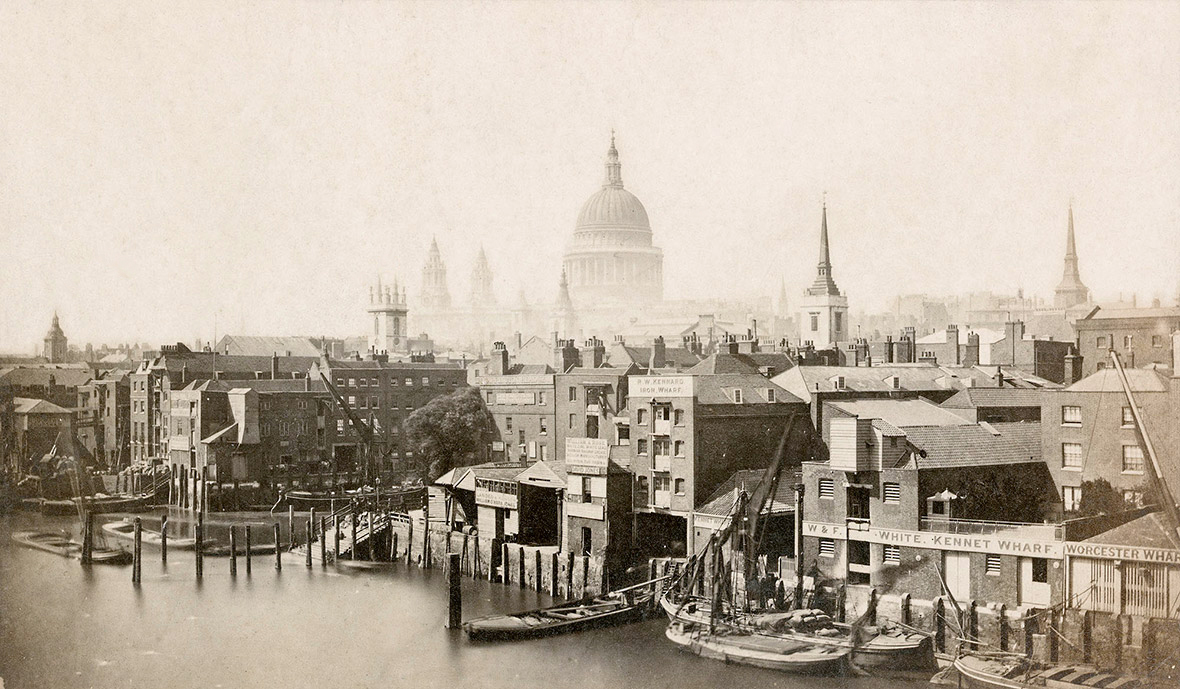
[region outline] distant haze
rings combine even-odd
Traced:
[[[616,129],[624,182],[645,204],[664,255],[668,298],[777,295],[782,278],[793,301],[813,278],[822,192],[827,191],[835,278],[856,310],[883,309],[895,293],[951,293],[988,289],[1050,296],[1061,273],[1067,206],[1073,196],[1082,276],[1100,300],[1126,295],[1176,297],[1180,243],[1180,3],[772,3],[490,4],[351,2],[37,3],[11,0],[0,5],[0,349],[32,351],[57,308],[71,342],[167,341],[221,333],[342,334],[364,331],[360,303],[376,273],[408,281],[414,296],[431,235],[438,236],[455,300],[465,300],[473,258],[484,244],[503,300],[553,301],[564,248],[583,200],[600,186],[610,131]]]

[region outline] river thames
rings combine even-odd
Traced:
[[[445,629],[446,595],[444,572],[401,566],[380,572],[305,566],[301,557],[285,555],[281,573],[274,570],[274,556],[255,556],[250,577],[240,559],[237,577],[230,577],[228,558],[205,557],[203,579],[196,580],[193,554],[170,550],[168,566],[161,565],[158,549],[144,546],[142,585],[132,586],[130,566],[80,566],[79,561],[20,546],[10,538],[14,530],[67,527],[70,521],[19,513],[0,517],[0,673],[3,689],[140,687],[231,688],[268,687],[610,687],[681,688],[718,686],[893,689],[921,686],[922,681],[875,678],[803,678],[700,659],[680,651],[664,638],[662,620],[517,643],[469,643],[460,632]],[[546,605],[548,595],[464,578],[464,618]]]

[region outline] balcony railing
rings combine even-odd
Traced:
[[[1022,538],[1059,541],[1063,540],[1063,531],[1061,525],[1037,523],[993,521],[925,517],[920,519],[920,530],[925,531],[958,534],[983,535],[1005,533]]]

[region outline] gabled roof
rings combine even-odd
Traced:
[[[564,464],[554,461],[537,461],[516,476],[516,480],[520,483],[549,488],[564,489],[567,484],[567,476]]]
[[[966,409],[971,409],[979,407],[1040,407],[1046,393],[1040,389],[1008,388],[994,388],[975,387],[964,389],[943,402],[941,406],[945,408]]]
[[[1159,512],[1152,512],[1084,540],[1087,543],[1114,545],[1128,547],[1180,549],[1180,541],[1170,536],[1170,530],[1165,520]]]
[[[703,505],[693,511],[714,516],[727,516],[733,511],[739,492],[744,491],[752,495],[765,474],[765,470],[739,470],[727,478],[709,497]],[[768,508],[771,513],[794,512],[794,502],[793,481],[780,479],[773,499]]]
[[[953,426],[972,425],[973,422],[922,399],[863,399],[865,400],[826,401],[825,404],[853,416],[865,419],[880,419],[895,427],[905,430],[913,426]]]
[[[714,353],[688,369],[687,373],[694,375],[707,374],[755,374],[760,375],[758,364],[744,354]]]
[[[289,351],[291,356],[312,357],[318,357],[321,353],[309,337],[293,336],[259,336],[225,335],[218,341],[216,348],[219,352],[231,355],[260,356],[269,356],[276,354],[283,356]]]
[[[942,426],[924,426],[904,428],[907,440],[913,445],[925,451],[927,456],[916,458],[917,469],[927,469],[1038,463],[1042,462],[1042,447],[1041,428],[1039,423],[995,423],[988,426],[978,424]]]
[[[649,365],[651,359],[652,347],[614,344],[608,350],[608,357],[612,366],[625,366],[632,363],[645,368]],[[689,350],[682,347],[665,346],[665,367],[684,369],[690,368],[700,362],[701,358]],[[622,357],[625,361],[619,362]]]
[[[1101,369],[1066,388],[1067,392],[1113,392],[1122,393],[1123,389],[1117,371],[1111,368]],[[1169,384],[1168,379],[1153,369],[1134,369],[1124,368],[1132,392],[1167,392]]]
[[[15,397],[13,400],[15,413],[28,415],[35,414],[70,415],[72,411],[45,400]]]

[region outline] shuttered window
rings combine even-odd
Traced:
[[[833,539],[821,538],[818,544],[819,555],[825,557],[834,557],[835,553],[835,543]]]
[[[985,572],[988,575],[997,576],[1001,574],[1001,558],[999,555],[989,554],[986,555]]]
[[[900,504],[900,485],[896,483],[887,482],[883,484],[883,499],[885,504]]]
[[[883,545],[883,562],[886,564],[900,564],[900,547],[895,545]]]
[[[822,478],[818,482],[818,494],[821,499],[832,499],[834,496],[834,483],[832,479]]]

